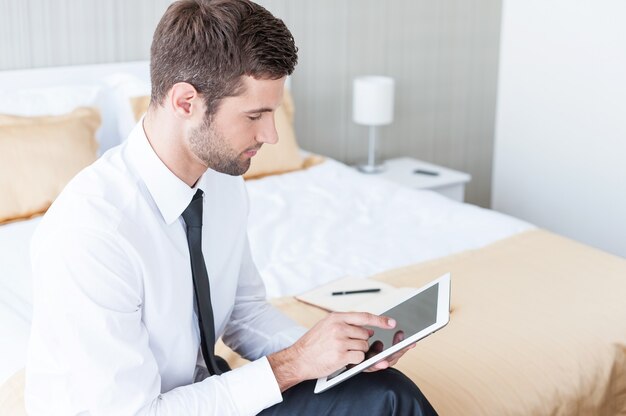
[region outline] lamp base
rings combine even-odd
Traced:
[[[382,163],[380,164],[374,165],[366,164],[362,165],[358,165],[357,168],[360,172],[368,174],[378,174],[383,172],[386,170],[386,166]]]

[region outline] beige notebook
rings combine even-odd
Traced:
[[[395,306],[401,301],[417,293],[417,289],[408,287],[397,288],[385,283],[375,280],[363,278],[345,277],[334,281],[294,297],[298,300],[316,306],[329,311],[344,312],[349,312],[353,311],[380,314],[390,309]],[[381,292],[338,295],[332,295],[333,292],[338,292],[371,289],[380,289]]]

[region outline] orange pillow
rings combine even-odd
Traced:
[[[15,220],[28,218],[45,212],[71,178],[82,169],[96,160],[98,144],[95,135],[100,123],[100,114],[95,108],[81,107],[67,114],[56,116],[27,117],[8,115],[0,115],[0,198],[0,224]]]
[[[149,106],[150,100],[150,96],[138,96],[136,97],[130,97],[130,103],[131,107],[135,121],[138,122],[141,118],[146,112]]]
[[[243,175],[244,179],[258,178],[270,175],[284,173],[296,170],[302,169],[304,161],[301,154],[297,142],[293,125],[294,113],[294,107],[291,95],[287,89],[285,89],[282,105],[274,112],[275,124],[279,140],[277,143],[272,145],[264,144],[257,154],[251,160],[251,165],[247,172]]]

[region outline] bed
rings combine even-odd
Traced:
[[[327,313],[296,301],[292,296],[346,275],[377,278],[398,286],[419,286],[445,272],[452,271],[452,300],[451,321],[447,328],[424,340],[402,360],[398,367],[416,381],[441,415],[529,415],[626,414],[626,261],[545,231],[527,223],[496,212],[453,201],[433,192],[408,189],[372,176],[363,175],[337,161],[328,158],[314,163],[293,144],[288,153],[301,157],[294,166],[282,166],[274,172],[258,172],[246,182],[251,202],[249,233],[252,252],[272,303],[308,327]],[[0,385],[0,408],[22,413],[23,370],[32,304],[28,244],[40,216],[0,225]],[[147,62],[72,68],[71,83],[98,84],[95,104],[102,116],[102,128],[98,130],[99,153],[121,141],[137,113],[130,98],[146,94]],[[62,85],[68,81],[68,69],[47,69],[0,74],[0,89],[19,90],[19,84],[35,86]],[[218,349],[235,367],[245,362],[221,344]],[[287,125],[292,121],[292,113],[286,116]],[[271,156],[286,161],[284,154]]]

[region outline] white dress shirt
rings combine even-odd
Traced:
[[[27,409],[31,414],[180,415],[253,415],[283,399],[276,380],[265,356],[292,344],[305,331],[265,302],[264,286],[251,257],[247,235],[248,200],[243,179],[208,170],[192,189],[172,173],[161,161],[151,147],[139,122],[124,144],[113,149],[80,173],[69,183],[44,217],[34,236],[31,248],[34,282],[34,311],[27,363],[25,397]],[[209,278],[216,336],[222,336],[225,343],[252,362],[238,369],[194,383],[200,341],[186,232],[181,215],[199,186],[204,191],[202,248]]]

